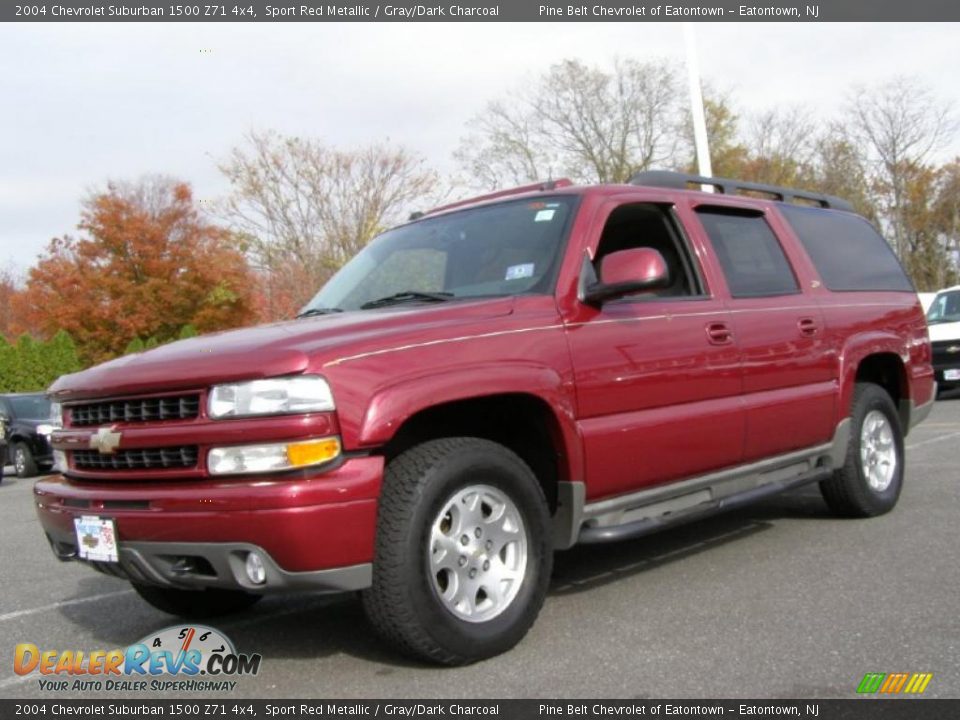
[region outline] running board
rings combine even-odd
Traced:
[[[802,485],[826,479],[832,471],[829,467],[818,467],[811,471],[788,481],[777,481],[733,494],[717,500],[708,500],[675,512],[669,511],[624,524],[604,527],[585,525],[580,531],[578,543],[589,544],[620,541],[634,538],[688,522],[737,508]]]
[[[705,475],[591,503],[584,503],[585,488],[582,483],[562,483],[560,502],[562,512],[556,518],[570,529],[565,531],[558,527],[558,548],[578,543],[596,543],[617,541],[640,536],[699,518],[737,508],[796,487],[826,479],[835,469],[843,464],[849,441],[849,418],[837,425],[833,440],[826,444]],[[563,543],[563,535],[570,539]]]

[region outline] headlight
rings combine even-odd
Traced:
[[[63,410],[61,402],[51,402],[49,423],[55,427],[63,427]]]
[[[209,395],[208,414],[213,419],[234,417],[331,411],[336,409],[330,388],[326,380],[318,376],[298,376],[296,377],[269,379],[213,386]]]
[[[273,472],[319,465],[330,461],[340,456],[341,448],[339,437],[327,437],[319,439],[295,442],[212,448],[209,452],[207,460],[208,470],[212,475],[223,475]]]

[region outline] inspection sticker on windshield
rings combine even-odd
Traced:
[[[551,221],[553,218],[555,213],[555,209],[544,209],[537,212],[534,219],[535,222],[544,222]]]
[[[513,280],[532,277],[534,273],[534,263],[526,263],[517,265],[509,266],[506,271],[505,281]]]
[[[74,520],[79,558],[95,561],[117,562],[118,558],[115,527],[112,519],[93,516],[83,516]]]

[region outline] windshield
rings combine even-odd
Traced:
[[[960,290],[945,292],[938,294],[932,303],[927,313],[927,319],[929,324],[949,322],[956,322],[960,321]]]
[[[50,416],[50,402],[45,396],[39,395],[30,395],[28,396],[10,397],[9,400],[14,414],[17,418],[39,420],[47,420]]]
[[[342,310],[348,311],[377,306],[384,299],[403,301],[433,301],[484,296],[499,296],[551,292],[562,253],[563,242],[576,198],[571,195],[538,199],[505,202],[429,218],[390,230],[376,238],[332,277],[301,313]]]

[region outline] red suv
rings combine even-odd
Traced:
[[[63,476],[36,484],[36,508],[55,555],[128,580],[146,601],[172,614],[209,616],[245,608],[269,592],[361,590],[371,623],[405,652],[454,665],[502,653],[523,638],[545,599],[555,549],[634,537],[807,483],[819,483],[828,506],[839,514],[862,517],[885,513],[896,505],[904,475],[904,435],[930,411],[936,388],[926,324],[917,295],[885,240],[843,200],[783,188],[657,172],[638,174],[630,184],[575,187],[562,181],[508,191],[431,211],[379,236],[337,273],[293,321],[189,339],[63,377],[50,390],[63,407],[63,427],[53,437]]]

